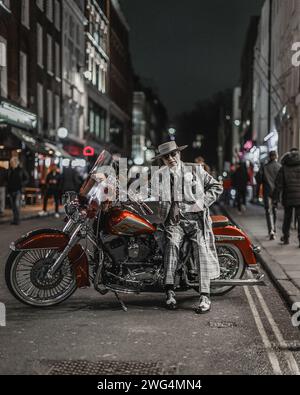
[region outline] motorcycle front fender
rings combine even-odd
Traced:
[[[69,236],[60,230],[52,229],[40,229],[28,233],[9,246],[14,251],[22,251],[40,249],[55,249],[58,251],[62,252],[69,242]],[[72,266],[73,265],[76,276],[76,283],[79,288],[90,286],[89,279],[89,270],[88,259],[82,246],[77,243],[69,252],[68,257]]]

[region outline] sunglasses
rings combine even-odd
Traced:
[[[166,160],[170,158],[168,157],[172,158],[176,157],[176,156],[178,152],[179,151],[174,151],[170,153],[163,156],[163,159],[167,159]]]

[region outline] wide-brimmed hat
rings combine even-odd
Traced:
[[[188,147],[188,145],[182,146],[177,146],[176,142],[175,141],[171,141],[160,145],[158,148],[158,155],[153,158],[152,161],[154,161],[161,158],[166,155],[171,153],[175,151],[182,151]]]

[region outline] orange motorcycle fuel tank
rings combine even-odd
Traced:
[[[118,209],[112,209],[109,213],[106,219],[106,231],[110,234],[121,236],[136,236],[148,234],[152,234],[156,231],[156,227],[148,221],[137,214],[126,210]]]

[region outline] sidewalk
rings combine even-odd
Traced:
[[[37,205],[28,205],[24,207],[21,208],[21,221],[26,220],[38,218],[45,218],[46,216],[40,217],[39,212],[42,211],[43,206],[39,204]],[[0,217],[0,225],[9,223],[13,220],[12,212],[10,209],[6,209],[4,214],[5,215]],[[50,202],[49,201],[48,207],[48,211],[47,216],[53,215],[54,215],[55,211],[54,210],[54,206],[55,205]]]
[[[262,265],[275,283],[287,303],[291,306],[296,302],[300,302],[300,251],[298,239],[296,230],[292,230],[290,240],[290,246],[284,246],[280,245],[281,231],[283,219],[283,210],[279,210],[279,218],[277,228],[277,237],[276,241],[270,241],[268,235],[266,222],[264,208],[257,205],[253,205],[249,204],[245,213],[239,215],[236,209],[231,207],[223,206],[220,208],[225,211],[234,223],[241,227],[249,236],[252,242],[260,246],[262,250],[260,256],[260,260]]]

